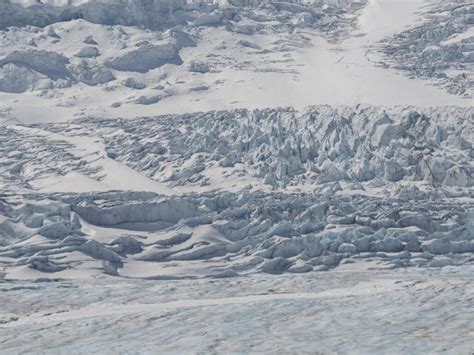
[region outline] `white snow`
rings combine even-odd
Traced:
[[[64,176],[57,175],[52,177],[53,179],[49,181],[49,177],[42,181],[42,179],[33,182],[33,186],[35,186],[42,192],[67,192],[72,191],[77,192],[98,191],[121,190],[130,190],[149,191],[161,194],[174,194],[175,192],[165,186],[142,175],[120,163],[108,157],[105,148],[101,142],[93,138],[82,136],[71,137],[31,128],[16,127],[17,130],[27,133],[32,133],[46,140],[64,141],[71,145],[67,152],[74,155],[74,159],[79,159],[90,164],[90,169],[100,169],[100,181],[95,181],[86,176],[73,172]],[[78,181],[73,179],[79,177]]]
[[[292,353],[468,353],[473,350],[472,283],[474,252],[474,136],[472,16],[474,7],[464,1],[384,0],[263,1],[259,0],[176,1],[166,0],[0,0],[0,311],[0,343],[3,352]]]
[[[53,25],[61,39],[57,41],[37,40],[36,52],[22,50],[22,38],[31,38],[31,33],[25,29],[11,33],[21,39],[2,49],[7,55],[3,62],[12,62],[12,56],[21,53],[59,53],[74,63],[69,74],[63,70],[65,76],[75,77],[79,83],[49,81],[46,87],[61,88],[40,93],[36,91],[22,93],[23,105],[15,105],[18,96],[0,92],[0,99],[5,107],[9,108],[9,118],[27,122],[69,120],[80,115],[90,115],[98,117],[133,117],[154,114],[179,113],[240,108],[257,108],[291,106],[299,109],[313,104],[353,105],[364,103],[379,105],[413,105],[425,107],[444,105],[472,106],[469,99],[446,93],[443,88],[433,86],[423,79],[410,79],[392,69],[387,69],[380,65],[381,59],[374,46],[380,41],[415,25],[423,8],[423,1],[373,0],[364,7],[357,18],[356,29],[347,38],[333,43],[317,29],[307,28],[296,30],[291,36],[269,30],[251,35],[227,31],[224,26],[200,28],[196,47],[180,47],[189,40],[182,38],[178,45],[163,39],[157,40],[150,32],[134,28],[124,27],[116,31],[106,27],[76,20]],[[88,36],[93,36],[101,56],[87,64],[78,63],[74,56],[78,51],[70,43],[80,44]],[[41,89],[45,86],[36,84],[43,72],[50,78],[49,72],[33,67],[32,78],[20,83],[8,81],[3,91],[21,91]],[[117,80],[124,80],[130,77],[147,84],[147,88],[138,94],[132,88],[116,85]],[[246,20],[234,26],[242,27],[260,25],[252,20]],[[205,71],[193,69],[192,62],[200,62]],[[123,48],[133,41],[139,48]],[[239,43],[250,43],[257,49],[243,46]],[[132,75],[124,70],[148,74]],[[4,66],[5,76],[13,77]],[[111,67],[113,72],[107,72],[103,65]],[[9,52],[19,45],[18,51]]]
[[[133,352],[138,350],[146,352],[214,352],[223,353],[258,352],[262,353],[285,352],[350,352],[435,353],[445,351],[452,353],[469,353],[472,348],[471,335],[473,331],[470,311],[473,290],[472,269],[460,269],[433,271],[416,270],[381,272],[358,270],[351,268],[339,272],[284,276],[261,276],[228,280],[133,281],[102,277],[92,281],[18,282],[2,286],[2,291],[9,299],[0,312],[1,321],[0,340],[5,351],[46,352],[64,351]]]
[[[467,31],[453,35],[449,38],[446,40],[441,42],[440,44],[443,45],[447,45],[454,44],[461,41],[469,39],[473,37],[474,37],[474,27],[472,27],[467,30]]]

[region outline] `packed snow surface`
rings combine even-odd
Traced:
[[[474,201],[473,6],[469,1],[328,0],[308,1],[221,0],[217,1],[119,0],[0,0],[0,305],[0,349],[5,352],[163,352],[210,353],[287,352],[438,353],[472,354],[473,350]]]
[[[123,353],[141,351],[145,352],[226,353],[276,353],[350,353],[356,351],[367,353],[442,353],[468,354],[472,352],[472,335],[474,331],[472,319],[473,272],[472,268],[438,270],[413,269],[393,271],[342,270],[330,273],[272,276],[261,275],[243,278],[166,281],[120,280],[108,277],[101,277],[94,280],[40,280],[36,282],[18,281],[0,285],[0,298],[3,302],[0,317],[0,341],[5,352],[86,352]]]

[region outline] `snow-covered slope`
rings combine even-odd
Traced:
[[[448,92],[459,94],[472,99],[474,63],[474,5],[472,1],[461,1],[457,2],[440,2],[430,10],[427,20],[415,28],[399,33],[388,41],[383,47],[386,59],[391,67],[407,71],[411,77],[418,77],[429,78],[438,85],[446,88]]]
[[[424,21],[424,15],[413,15],[418,11],[423,11],[423,1],[399,2],[385,0],[370,2],[360,10],[346,7],[312,5],[286,8],[276,3],[255,8],[215,7],[210,5],[204,10],[166,10],[181,18],[178,28],[151,18],[162,28],[152,31],[144,18],[115,20],[91,19],[81,15],[85,19],[56,22],[62,19],[45,16],[52,25],[42,28],[28,26],[10,27],[0,39],[0,92],[2,120],[28,122],[61,121],[83,116],[108,117],[133,117],[154,114],[196,112],[216,109],[259,108],[289,106],[299,108],[313,104],[352,105],[363,103],[379,105],[415,105],[419,106],[446,105],[470,106],[469,85],[461,74],[455,82],[464,87],[464,97],[434,86],[423,80],[404,77],[402,72],[384,68],[380,49],[388,51],[387,43],[381,41],[415,25],[417,21]],[[119,6],[121,13],[157,15],[164,12],[145,11],[146,7],[135,9],[142,2],[132,2],[126,6]],[[117,21],[124,24],[138,24],[142,27],[106,26]],[[111,15],[110,5],[102,5],[106,14]],[[60,9],[38,4],[39,8]],[[16,104],[21,92],[22,105]],[[458,32],[470,28],[466,23]],[[10,22],[15,16],[5,16]]]
[[[211,1],[128,0],[0,0],[0,305],[0,352],[256,352],[471,353],[473,348],[472,285],[474,250],[474,109],[472,102],[472,5],[464,0],[335,0],[301,1],[227,0]]]

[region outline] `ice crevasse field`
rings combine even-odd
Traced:
[[[165,0],[0,0],[0,353],[343,353],[474,354],[474,3],[469,0],[312,0],[305,1],[235,0],[203,1]]]

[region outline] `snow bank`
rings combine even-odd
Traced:
[[[126,223],[151,222],[161,222],[175,223],[184,218],[189,218],[193,216],[195,211],[195,207],[184,200],[172,199],[167,199],[155,202],[147,202],[127,204],[123,204],[109,207],[107,206],[95,205],[95,203],[89,201],[84,204],[80,204],[74,207],[74,211],[91,223],[99,225],[116,225]]]
[[[183,62],[178,53],[177,49],[172,44],[166,44],[161,46],[145,45],[140,47],[127,53],[120,57],[113,58],[107,61],[106,64],[110,68],[121,71],[127,71],[145,73],[150,70],[158,68],[165,64],[170,64],[181,65]]]
[[[95,64],[90,64],[84,60],[79,63],[79,64],[71,66],[70,69],[73,74],[77,80],[91,86],[94,86],[107,83],[116,79],[115,75],[113,74],[111,70],[101,65]]]
[[[31,50],[25,51],[13,51],[4,58],[0,60],[0,91],[15,93],[21,93],[30,90],[61,88],[71,86],[74,80],[66,66],[70,62],[67,58],[60,54],[54,52]]]
[[[89,46],[90,47],[85,47],[78,51],[75,55],[76,57],[81,58],[94,58],[99,56],[100,54],[99,50],[95,47]]]
[[[69,60],[64,56],[55,52],[29,50],[25,51],[15,51],[9,54],[4,58],[0,60],[0,67],[3,67],[8,64],[14,64],[17,66],[28,68],[38,72],[54,80],[64,79],[65,80],[70,79],[70,74],[66,67],[69,62]]]

